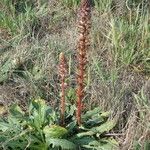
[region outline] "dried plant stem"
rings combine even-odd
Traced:
[[[67,73],[67,65],[66,60],[64,54],[65,53],[60,53],[59,60],[60,64],[59,62],[59,74],[61,78],[61,100],[60,109],[61,123],[63,126],[65,123],[64,119],[65,121],[65,91],[67,83],[66,85],[65,80]]]
[[[64,118],[65,114],[65,88],[64,84],[65,80],[63,77],[61,87],[62,94],[61,92],[62,95],[61,96],[61,122],[63,126],[65,124],[64,120],[65,116]]]
[[[82,108],[83,104],[82,100],[83,100],[85,94],[84,91],[85,86],[84,82],[86,67],[87,62],[87,58],[86,54],[89,46],[89,35],[90,23],[91,11],[90,4],[90,0],[82,0],[79,12],[79,18],[78,25],[79,33],[79,37],[77,45],[77,58],[78,62],[77,71],[77,107],[76,116],[78,124],[79,125],[81,125],[82,122],[81,119]]]

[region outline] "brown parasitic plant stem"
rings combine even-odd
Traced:
[[[91,10],[90,1],[92,0],[81,0],[81,5],[79,11],[78,17],[78,21],[79,37],[77,45],[77,58],[78,62],[77,71],[77,107],[76,116],[78,125],[81,125],[82,121],[81,122],[81,117],[83,102],[84,94],[85,96],[84,90],[85,86],[84,81],[86,68],[87,60],[87,56],[86,56],[88,48],[89,48],[89,33],[90,27],[91,21],[90,23],[91,14]]]
[[[67,84],[65,83],[65,79],[67,75],[67,64],[66,59],[64,53],[60,53],[59,58],[59,69],[58,67],[59,71],[59,74],[61,78],[61,100],[60,109],[61,123],[63,127],[65,123],[64,118],[65,120],[65,91]]]

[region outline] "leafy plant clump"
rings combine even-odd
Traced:
[[[108,120],[110,113],[101,111],[99,107],[89,111],[82,115],[82,126],[78,126],[74,116],[75,110],[74,105],[68,105],[66,116],[66,123],[65,127],[60,126],[60,119],[61,117],[59,113],[50,107],[46,105],[45,101],[41,99],[37,99],[30,102],[27,112],[22,111],[20,107],[15,104],[9,109],[8,113],[8,117],[0,120],[0,149],[5,149],[20,150],[24,149],[37,150],[48,150],[46,149],[56,150],[63,149],[61,150],[93,149],[103,149],[107,150],[111,149],[115,149],[119,145],[113,137],[106,136],[105,132],[106,133],[112,129],[115,125],[115,120]]]

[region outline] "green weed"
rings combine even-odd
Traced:
[[[114,148],[115,149],[118,144],[112,137],[105,137],[104,133],[109,131],[116,125],[115,120],[108,120],[109,114],[100,110],[98,107],[93,110],[89,111],[82,115],[83,121],[82,126],[78,128],[74,115],[75,109],[74,105],[68,105],[67,110],[65,121],[65,127],[62,127],[59,125],[60,121],[60,116],[58,111],[54,110],[45,104],[45,101],[41,99],[37,99],[30,102],[27,112],[22,111],[20,107],[16,104],[12,105],[8,113],[9,113],[7,119],[0,119],[0,131],[1,135],[0,138],[1,148],[6,149],[22,149],[26,148],[33,149],[41,149],[45,150],[49,148],[54,149],[58,149],[58,148],[71,150],[80,148],[89,149],[95,149],[104,148],[110,149]]]

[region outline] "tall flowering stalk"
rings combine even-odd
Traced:
[[[61,86],[60,84],[61,88],[61,99],[60,110],[61,120],[61,124],[64,125],[65,123],[64,118],[65,120],[65,90],[67,85],[65,81],[65,79],[67,75],[67,64],[66,59],[64,53],[60,53],[59,58],[59,67],[58,67],[60,78],[61,76]]]
[[[89,41],[89,33],[90,27],[91,21],[90,23],[91,17],[91,10],[90,1],[92,0],[81,0],[81,5],[79,11],[78,18],[78,22],[79,38],[77,44],[77,58],[78,62],[77,71],[77,107],[76,116],[78,124],[79,125],[81,125],[82,121],[81,122],[81,117],[83,102],[82,103],[84,96],[85,92],[84,91],[85,86],[84,82],[86,67],[87,62],[87,58],[86,54],[89,47],[90,42]]]

